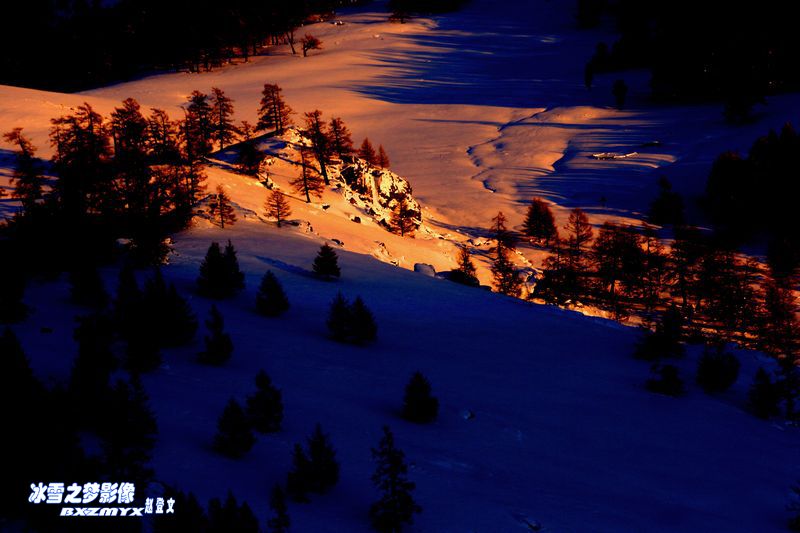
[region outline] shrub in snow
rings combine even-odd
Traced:
[[[288,533],[291,523],[286,503],[286,495],[281,486],[276,484],[273,489],[270,496],[270,509],[272,513],[271,517],[267,520],[267,530],[271,533]]]
[[[328,435],[323,432],[321,426],[317,424],[314,431],[308,440],[306,452],[300,444],[295,444],[293,455],[293,468],[287,476],[287,490],[294,500],[303,502],[308,501],[307,493],[324,493],[336,484],[339,479],[339,466],[336,456],[335,450],[330,442]]]
[[[283,313],[289,309],[289,301],[279,281],[271,271],[267,271],[263,276],[256,298],[256,310],[261,315],[274,317]]]
[[[422,511],[421,507],[413,500],[412,492],[416,485],[407,479],[408,467],[406,463],[404,453],[395,447],[393,434],[388,426],[384,426],[381,440],[378,447],[372,449],[373,460],[378,464],[372,478],[373,483],[382,495],[377,502],[373,503],[370,509],[370,518],[374,529],[380,532],[395,533],[400,531],[403,525],[413,523],[413,515]]]
[[[756,374],[752,385],[749,392],[749,398],[751,406],[755,415],[761,418],[769,418],[779,413],[779,405],[781,397],[781,392],[779,383],[773,382],[769,374],[763,368],[759,368]]]
[[[214,498],[209,501],[208,508],[208,527],[206,531],[211,532],[228,532],[257,533],[260,531],[258,521],[248,504],[244,501],[240,506],[231,491],[230,490],[223,505],[218,498]],[[193,531],[204,531],[202,529]]]
[[[351,305],[339,292],[332,302],[327,323],[332,338],[337,341],[358,344],[363,344],[375,340],[377,336],[377,325],[371,312],[359,296]]]
[[[673,365],[655,365],[652,370],[654,376],[646,382],[646,388],[651,392],[673,396],[680,396],[684,391],[684,384],[680,377],[678,368]]]
[[[650,361],[655,361],[666,358],[683,357],[685,350],[682,341],[683,318],[677,308],[671,307],[662,314],[656,326],[654,331],[647,331],[641,341],[636,348],[634,356],[638,359]]]
[[[255,438],[251,430],[248,419],[243,409],[235,399],[231,398],[225,408],[225,409],[218,422],[218,431],[214,441],[214,449],[223,455],[233,458],[239,458],[246,454],[252,447],[255,442]]]
[[[244,287],[244,276],[239,267],[235,249],[229,240],[223,254],[218,243],[212,242],[200,267],[200,274],[197,280],[198,290],[201,295],[216,299],[228,298]]]
[[[327,244],[322,245],[313,263],[312,268],[316,275],[323,279],[330,280],[334,278],[339,278],[341,273],[338,264],[338,256],[333,248]]]
[[[256,377],[256,381],[257,392],[247,397],[246,403],[247,407],[247,415],[254,430],[263,433],[270,433],[280,431],[283,418],[283,407],[281,391],[273,385],[270,378],[265,371],[261,370]]]
[[[722,346],[719,346],[713,351],[707,348],[698,363],[696,381],[707,393],[722,392],[731,387],[736,380],[738,376],[740,365],[739,360],[731,354],[722,351]]]
[[[215,305],[212,305],[209,319],[206,323],[209,333],[205,338],[206,349],[198,355],[198,360],[203,363],[214,365],[221,365],[231,358],[233,350],[233,344],[229,335],[224,332],[224,320],[221,314]]]
[[[417,423],[428,423],[433,421],[437,417],[439,405],[438,399],[431,394],[431,385],[425,376],[420,372],[415,372],[406,386],[402,414],[404,419]]]

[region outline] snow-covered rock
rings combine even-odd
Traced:
[[[435,269],[432,265],[423,263],[414,263],[414,272],[422,274],[429,277],[435,277],[436,273]]]

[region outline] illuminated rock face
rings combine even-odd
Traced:
[[[357,158],[348,158],[342,162],[337,175],[341,184],[345,189],[345,197],[353,204],[363,209],[381,224],[388,225],[392,217],[392,213],[400,202],[405,201],[407,210],[412,213],[411,218],[415,227],[419,228],[422,223],[422,216],[420,204],[413,198],[412,189],[408,181],[389,170],[370,166],[364,160]]]

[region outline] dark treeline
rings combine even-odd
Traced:
[[[85,0],[32,0],[27,2],[13,2],[5,8],[6,29],[0,34],[0,46],[5,52],[0,58],[0,83],[58,90],[76,90],[128,78],[144,71],[157,68],[208,69],[237,57],[246,59],[268,44],[289,43],[295,53],[295,30],[305,22],[332,14],[336,8],[357,3],[361,0],[303,0],[296,2],[241,0],[230,2],[193,1],[121,0],[114,2],[100,2]]]
[[[800,243],[795,230],[796,219],[795,214],[796,200],[800,194],[796,157],[800,150],[800,138],[791,125],[787,124],[778,132],[773,131],[755,141],[746,157],[736,152],[726,152],[718,156],[709,175],[705,195],[702,199],[702,204],[712,221],[717,232],[733,242],[744,242],[757,238],[765,238],[768,243],[770,260],[779,271],[787,274],[795,271],[800,263]]]
[[[653,96],[660,100],[683,101],[717,100],[725,102],[727,115],[732,119],[746,118],[750,108],[769,94],[778,91],[794,90],[800,88],[800,73],[795,67],[800,56],[800,43],[793,28],[795,17],[792,3],[770,0],[738,9],[721,0],[706,2],[675,1],[666,8],[662,4],[633,0],[579,0],[577,22],[584,27],[596,26],[606,14],[614,18],[620,37],[615,43],[600,43],[587,68],[587,86],[594,72],[643,67],[651,67]]]
[[[798,279],[796,270],[784,268],[789,260],[775,253],[765,266],[740,254],[725,240],[688,226],[676,226],[674,241],[665,246],[651,227],[640,228],[607,222],[598,229],[593,228],[583,210],[573,209],[561,235],[552,235],[548,229],[546,241],[529,230],[537,217],[552,225],[549,207],[534,201],[525,230],[526,236],[551,250],[532,296],[548,303],[565,306],[586,305],[605,310],[618,321],[635,315],[649,325],[666,311],[672,309],[681,317],[683,330],[691,337],[703,341],[733,341],[760,348],[779,357],[796,358],[795,344],[800,340],[800,330],[795,316],[796,306],[792,290]],[[508,259],[508,251],[514,249],[515,234],[505,228],[503,217],[494,218],[493,230],[498,244],[493,251],[493,269],[496,290],[505,294],[520,296],[520,281]]]
[[[146,115],[135,100],[127,99],[107,117],[103,117],[88,104],[81,105],[66,115],[53,119],[50,137],[55,153],[51,161],[52,172],[56,177],[49,192],[41,199],[41,181],[37,170],[31,172],[26,147],[33,149],[21,130],[12,132],[17,140],[17,179],[15,195],[21,199],[22,208],[3,227],[0,244],[10,248],[8,257],[14,257],[30,270],[55,272],[70,270],[110,258],[118,239],[128,239],[131,253],[144,263],[158,262],[167,251],[164,240],[169,233],[183,229],[191,219],[194,207],[204,189],[203,156],[210,151],[213,129],[204,117],[218,101],[205,101],[200,106],[194,93],[182,121],[173,121],[163,110],[153,109]]]

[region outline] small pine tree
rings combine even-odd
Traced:
[[[223,258],[225,265],[225,271],[227,275],[227,283],[233,293],[245,287],[244,274],[241,270],[238,262],[237,253],[235,248],[229,239],[223,253]]]
[[[108,304],[109,298],[99,273],[95,267],[90,265],[81,265],[73,270],[70,274],[71,292],[71,296],[74,303],[80,305],[97,309],[102,309]]]
[[[373,528],[379,532],[390,533],[399,533],[404,524],[412,525],[413,521],[413,515],[422,511],[421,507],[413,500],[412,492],[416,485],[407,479],[408,467],[406,463],[404,453],[395,447],[394,436],[388,426],[384,426],[381,440],[377,449],[372,449],[373,460],[377,463],[376,469],[372,477],[373,484],[381,492],[381,498],[370,507],[370,516]]]
[[[377,337],[377,326],[372,313],[366,306],[359,295],[350,307],[351,329],[354,344],[362,344],[374,341]]]
[[[215,197],[210,204],[209,209],[212,220],[217,220],[220,228],[224,229],[226,225],[231,226],[238,220],[233,207],[231,204],[230,199],[222,186],[218,184],[216,191]]]
[[[160,337],[166,346],[174,346],[183,345],[192,341],[195,335],[198,325],[197,319],[188,303],[178,292],[174,284],[170,283],[167,289],[166,296],[163,309],[158,314],[164,318],[161,322],[162,332]]]
[[[390,165],[390,161],[388,156],[383,146],[379,145],[376,163],[380,168],[388,169]]]
[[[178,292],[174,284],[166,284],[160,269],[155,269],[154,276],[146,281],[143,294],[142,317],[143,328],[151,332],[160,346],[176,346],[186,344],[194,338],[198,325],[197,320],[188,303]]]
[[[510,257],[510,252],[514,251],[515,241],[514,237],[506,226],[506,218],[502,212],[499,212],[492,220],[492,231],[497,243],[494,249],[495,257],[493,261],[491,269],[493,274],[495,287],[497,291],[503,294],[516,297],[520,295],[522,283],[515,266]]]
[[[438,416],[439,400],[431,394],[431,384],[421,372],[418,371],[413,374],[405,388],[405,392],[402,413],[403,418],[413,422],[422,424],[432,422]]]
[[[502,294],[516,297],[520,295],[522,284],[514,264],[511,260],[507,249],[499,246],[495,250],[496,256],[493,261],[491,269],[494,277],[494,284],[497,291]]]
[[[524,229],[525,235],[529,237],[538,244],[547,244],[552,240],[557,237],[557,231],[553,214],[548,204],[540,198],[534,197],[528,209],[524,224]]]
[[[294,501],[301,502],[309,502],[308,495],[310,483],[310,475],[311,467],[309,459],[301,444],[295,443],[293,450],[293,466],[287,475],[287,492]]]
[[[328,435],[324,433],[319,422],[308,440],[308,455],[310,463],[310,481],[309,488],[311,492],[323,493],[338,483],[340,467],[336,458],[336,453],[331,443]]]
[[[211,110],[212,120],[212,137],[218,144],[219,150],[223,149],[234,141],[238,131],[234,123],[232,118],[234,110],[233,104],[233,100],[225,94],[223,90],[216,87],[212,89],[212,106]]]
[[[341,273],[338,263],[338,256],[333,248],[326,243],[321,246],[321,247],[313,263],[312,267],[315,274],[322,279],[331,280],[334,278],[339,278]]]
[[[291,525],[291,523],[286,502],[286,495],[281,486],[276,484],[271,492],[270,501],[270,508],[272,512],[272,516],[267,520],[267,533],[288,533]]]
[[[456,270],[451,271],[450,280],[464,285],[475,287],[479,286],[479,281],[476,275],[476,268],[473,262],[472,263],[470,252],[466,246],[459,246],[458,267]]]
[[[210,297],[221,298],[227,295],[227,292],[224,281],[226,277],[225,272],[226,270],[221,248],[217,242],[212,242],[200,267],[200,274],[197,280],[198,292],[202,295]]]
[[[402,236],[413,234],[417,227],[414,218],[415,212],[408,207],[408,202],[403,196],[396,204],[392,211],[392,216],[389,225],[393,232],[398,233]]]
[[[265,209],[267,217],[275,219],[279,228],[283,222],[291,215],[291,210],[284,194],[278,190],[272,190],[269,195],[265,203]]]
[[[684,384],[680,377],[678,368],[673,365],[654,365],[652,369],[653,377],[647,380],[646,387],[649,391],[656,393],[675,397],[681,395],[684,391]]]
[[[253,428],[260,433],[271,433],[280,431],[283,418],[283,407],[281,391],[273,385],[270,378],[266,372],[261,370],[256,377],[255,381],[257,389],[257,392],[247,397],[246,404],[248,417]]]
[[[358,157],[362,159],[367,162],[367,164],[372,166],[377,165],[378,159],[374,148],[368,138],[365,138],[358,152]]]
[[[724,392],[730,388],[735,382],[738,376],[740,365],[739,361],[734,355],[724,352],[720,344],[714,350],[707,348],[698,363],[696,382],[703,388],[706,393]]]
[[[749,396],[750,404],[755,415],[761,418],[767,419],[778,414],[781,394],[780,387],[773,381],[768,372],[760,367],[756,374],[752,385],[749,392]]]
[[[214,365],[222,365],[230,359],[233,352],[233,344],[229,334],[224,332],[224,320],[216,305],[212,305],[210,313],[210,317],[206,324],[210,334],[205,339],[206,349],[198,355],[198,360],[202,363]]]
[[[231,398],[227,404],[223,413],[219,419],[218,424],[218,431],[214,441],[214,446],[215,450],[223,455],[233,458],[239,458],[245,455],[252,447],[255,442],[255,438],[251,431],[248,419],[243,409],[235,399]]]
[[[354,150],[350,132],[341,118],[335,117],[330,120],[329,128],[331,147],[333,153],[342,159],[351,155]]]
[[[290,305],[287,297],[280,283],[276,277],[271,271],[267,271],[263,276],[256,298],[256,309],[259,314],[266,316],[275,317],[280,315],[288,310]]]
[[[352,336],[352,322],[351,309],[349,304],[342,294],[338,293],[331,304],[327,324],[328,328],[333,339],[340,342],[347,342]]]
[[[258,122],[256,126],[256,131],[272,131],[277,135],[282,135],[287,127],[291,125],[292,121],[291,116],[293,112],[290,106],[285,103],[281,94],[282,90],[278,85],[272,84],[265,84],[262,93],[262,97],[258,114]]]

